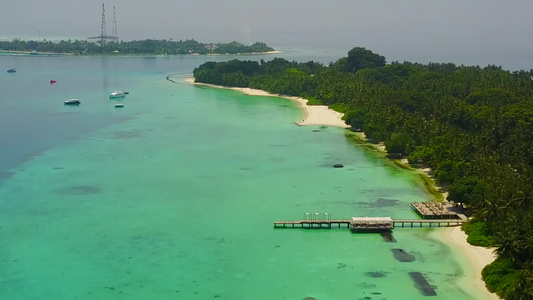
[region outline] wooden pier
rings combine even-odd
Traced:
[[[467,222],[467,220],[461,219],[419,219],[411,220],[407,219],[405,220],[393,220],[394,225],[395,224],[401,224],[402,229],[407,223],[411,227],[415,227],[414,224],[418,224],[420,225],[416,227],[423,227],[423,225],[427,225],[432,228],[432,225],[436,225],[438,227],[442,227],[442,225],[447,226],[445,227],[454,226],[459,226],[466,222]]]
[[[346,228],[350,228],[351,220],[347,219],[335,219],[331,220],[310,220],[288,221],[274,221],[274,228],[286,228],[288,227],[293,228],[318,228],[316,229],[323,228],[339,228],[343,227]]]
[[[294,228],[317,229],[348,228],[356,232],[378,232],[389,231],[397,227],[422,227],[426,226],[431,227],[440,227],[459,226],[466,222],[467,220],[459,218],[449,219],[400,219],[394,220],[389,217],[368,218],[366,217],[354,217],[351,219],[330,219],[316,220],[305,219],[297,221],[274,221],[274,228]]]

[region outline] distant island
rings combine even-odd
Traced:
[[[246,45],[235,41],[228,43],[201,43],[194,40],[181,40],[177,41],[169,40],[158,40],[150,39],[135,41],[123,42],[109,42],[105,43],[95,42],[90,42],[83,40],[63,40],[59,42],[45,41],[25,41],[18,39],[11,41],[0,41],[0,51],[18,53],[35,53],[81,55],[109,55],[126,54],[159,55],[196,54],[200,55],[217,54],[243,54],[264,53],[273,52],[274,48],[268,46],[262,42],[257,42],[250,45]]]

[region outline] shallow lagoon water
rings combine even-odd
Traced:
[[[0,289],[6,299],[225,299],[425,299],[408,273],[421,272],[438,294],[431,299],[476,299],[475,295],[458,287],[456,281],[464,276],[463,268],[447,246],[430,238],[428,229],[396,229],[393,233],[396,243],[387,243],[379,234],[352,234],[348,229],[316,230],[273,228],[273,220],[300,220],[306,212],[329,212],[333,218],[348,218],[352,216],[390,216],[394,218],[415,218],[408,205],[413,201],[427,201],[429,197],[410,173],[393,169],[346,140],[343,129],[329,127],[319,133],[294,124],[302,113],[293,102],[283,99],[242,95],[235,91],[192,86],[182,83],[194,67],[210,59],[224,60],[236,57],[179,57],[100,57],[0,58],[2,66],[17,67],[17,74],[0,74],[2,124],[0,171]],[[109,100],[108,94],[117,88],[129,91],[122,109],[115,109],[116,100]],[[403,249],[415,257],[414,262],[401,262],[395,259],[391,249]],[[77,107],[62,106],[62,101],[72,97],[80,98],[82,104]],[[331,168],[334,163],[343,163],[344,169]],[[289,59],[296,59],[300,53],[288,53]],[[254,56],[253,59],[269,59],[273,56]],[[170,74],[177,84],[165,79]],[[59,81],[50,86],[50,78]],[[314,60],[328,60],[321,55]]]

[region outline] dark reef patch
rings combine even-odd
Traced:
[[[415,260],[415,256],[411,254],[406,252],[402,249],[391,249],[396,260],[397,260],[401,262],[412,262]]]
[[[78,186],[75,186],[59,189],[54,190],[54,192],[59,194],[66,195],[87,195],[99,193],[101,189],[99,187],[87,185],[82,185]]]
[[[273,162],[277,162],[275,163],[280,162],[284,162],[285,160],[285,158],[281,157],[273,157],[275,158],[271,158],[270,161]]]
[[[371,208],[377,208],[392,207],[397,205],[399,201],[400,200],[383,198],[378,198],[376,201],[372,202],[359,202],[358,204],[361,206]]]
[[[141,132],[138,130],[132,130],[130,131],[121,131],[113,132],[113,138],[116,139],[124,139],[133,138],[137,138],[141,136]]]
[[[378,271],[376,272],[366,272],[365,274],[370,277],[375,278],[381,278],[386,277],[387,273],[388,272]]]
[[[0,179],[6,179],[11,177],[15,174],[13,172],[7,171],[0,171]]]
[[[374,204],[373,203],[374,207],[389,207],[397,205],[397,202],[398,204],[399,200],[394,199],[378,198]]]
[[[415,287],[425,296],[436,296],[437,294],[435,290],[435,287],[430,284],[425,278],[423,274],[419,272],[409,272],[409,275],[411,278],[415,283]]]
[[[376,287],[376,285],[374,284],[372,284],[364,282],[362,284],[361,282],[358,286],[363,289],[375,289]]]

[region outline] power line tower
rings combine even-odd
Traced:
[[[117,32],[116,27],[115,7],[114,9],[113,7],[113,15],[114,13],[113,22],[114,22],[113,27],[113,35],[108,37],[107,32],[106,26],[105,7],[103,3],[102,6],[102,13],[101,28],[101,32],[100,36],[92,37],[87,38],[90,39],[98,39],[102,45],[106,43],[107,40],[118,40],[118,37],[116,33]]]
[[[118,40],[117,25],[115,10],[115,6],[113,6],[113,25],[112,36],[117,37]]]
[[[102,12],[101,29],[101,37],[107,36],[106,22],[105,13],[105,8],[103,3],[102,6]]]

